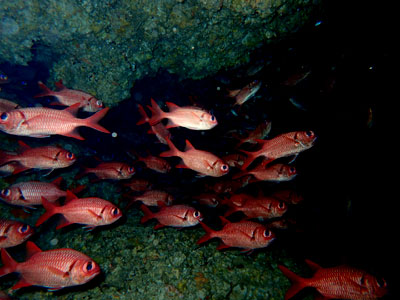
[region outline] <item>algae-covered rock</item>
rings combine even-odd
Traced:
[[[26,64],[32,61],[44,62],[50,70],[49,85],[62,78],[68,87],[87,91],[110,105],[115,104],[129,96],[129,92],[135,80],[155,73],[161,68],[177,74],[182,78],[198,79],[215,73],[222,69],[231,67],[248,61],[250,51],[262,43],[278,38],[282,38],[300,29],[308,19],[311,13],[319,4],[319,0],[281,0],[259,1],[226,0],[180,1],[173,0],[157,1],[132,1],[128,0],[116,1],[85,1],[71,0],[43,1],[3,1],[0,10],[0,63],[6,61],[17,64]]]

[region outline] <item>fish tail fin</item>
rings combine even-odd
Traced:
[[[108,133],[110,133],[110,131],[109,131],[102,126],[97,123],[105,116],[109,109],[109,107],[107,107],[97,112],[93,115],[85,119],[84,118],[85,123],[84,125],[88,127],[92,128],[101,132]]]
[[[3,247],[1,250],[1,259],[4,265],[4,266],[0,268],[0,277],[1,277],[10,273],[12,273],[15,271],[18,264]]]
[[[139,113],[140,113],[142,117],[136,124],[137,125],[141,125],[145,123],[149,122],[149,118],[146,112],[141,104],[136,105],[138,106]]]
[[[178,156],[179,158],[181,151],[179,151],[169,138],[166,137],[165,140],[166,140],[168,145],[170,148],[170,150],[163,152],[160,154],[158,155],[161,157],[165,157]]]
[[[42,216],[40,216],[35,225],[37,227],[39,226],[52,216],[58,213],[56,205],[48,201],[46,198],[42,197],[42,204],[46,211]]]
[[[200,238],[197,242],[197,244],[201,244],[213,238],[214,236],[215,231],[210,228],[202,222],[200,220],[200,223],[202,227],[205,231],[206,232],[204,236]]]
[[[244,162],[242,166],[241,165],[241,170],[246,170],[247,167],[254,161],[257,156],[254,152],[245,151],[243,150],[239,150],[242,152],[247,155],[247,157]]]
[[[53,96],[54,94],[54,92],[47,87],[43,82],[39,81],[38,84],[39,87],[42,91],[42,93],[40,93],[34,96],[34,98],[36,98],[48,96]]]
[[[288,289],[285,295],[285,300],[287,300],[291,298],[307,286],[305,278],[303,278],[293,272],[284,266],[282,265],[278,265],[278,267],[285,276],[292,282],[292,286]]]
[[[8,163],[12,161],[13,161],[13,157],[17,156],[15,153],[14,155],[2,150],[0,150],[0,166]]]
[[[149,220],[154,218],[154,214],[151,211],[146,205],[142,204],[140,207],[144,214],[144,215],[141,219],[140,221],[142,224],[148,221]]]
[[[150,125],[153,126],[160,122],[163,117],[164,117],[165,113],[165,112],[161,110],[161,109],[155,100],[151,98],[151,106],[147,106],[150,110],[152,113],[152,115],[148,122],[149,122]]]

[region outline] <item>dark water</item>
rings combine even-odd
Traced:
[[[386,278],[390,286],[396,286],[397,282],[393,265],[397,261],[395,224],[397,213],[394,208],[397,198],[393,195],[387,196],[386,178],[389,177],[385,167],[393,162],[388,159],[383,138],[387,122],[385,113],[390,95],[391,70],[392,58],[385,34],[379,35],[376,28],[366,22],[367,16],[353,20],[350,13],[341,12],[340,17],[335,18],[338,8],[332,7],[329,16],[318,26],[311,24],[291,39],[274,45],[264,46],[254,51],[250,64],[198,81],[182,80],[161,69],[156,77],[142,79],[135,84],[130,97],[111,110],[102,122],[105,127],[118,133],[118,138],[112,138],[88,129],[80,131],[87,139],[80,145],[102,159],[113,160],[127,160],[126,150],[133,148],[143,153],[148,150],[155,155],[167,149],[164,145],[154,144],[154,138],[146,134],[147,128],[134,125],[140,117],[136,108],[137,103],[148,105],[151,97],[161,102],[170,101],[180,105],[190,105],[189,96],[205,108],[213,111],[219,122],[219,126],[204,134],[180,128],[170,130],[178,147],[182,149],[184,139],[189,139],[196,148],[204,149],[223,156],[233,148],[235,142],[225,134],[230,131],[252,128],[265,119],[272,120],[270,138],[286,131],[313,130],[318,136],[315,146],[300,155],[294,162],[299,175],[291,182],[281,185],[294,189],[304,196],[305,201],[291,212],[296,218],[301,232],[286,232],[278,242],[300,261],[308,258],[326,267],[346,263],[359,267]],[[27,67],[4,64],[0,67],[13,81],[3,88],[20,101],[23,106],[33,105],[31,97],[38,92],[36,83],[39,79],[45,81],[49,73],[43,66],[33,63]],[[201,191],[205,179],[194,179],[189,170],[176,171],[177,176],[158,176],[159,183],[177,187],[175,192],[182,196],[195,190]],[[262,86],[256,97],[245,103],[235,117],[231,110],[233,101],[225,97],[226,89],[242,87],[253,79],[262,81]],[[281,84],[292,75],[307,71],[311,74],[292,88]],[[263,64],[262,69],[254,75],[246,75],[246,71]],[[276,185],[262,185],[264,191],[276,189]],[[254,192],[256,184],[245,188],[246,192]],[[300,109],[288,101],[291,97],[300,105]],[[49,143],[63,138],[55,137],[50,139]],[[373,117],[369,121],[370,110]]]

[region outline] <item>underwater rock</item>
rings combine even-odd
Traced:
[[[104,101],[106,105],[111,106],[128,97],[135,80],[154,74],[160,69],[164,69],[183,78],[199,79],[214,74],[219,71],[248,61],[250,51],[263,43],[282,38],[298,30],[307,22],[310,15],[320,4],[320,0],[275,0],[265,1],[253,0],[249,1],[229,0],[177,1],[173,0],[159,1],[81,1],[18,1],[3,2],[0,12],[0,63],[7,61],[11,63],[25,65],[33,61],[44,62],[50,70],[49,85],[61,79],[71,88],[83,90]]]

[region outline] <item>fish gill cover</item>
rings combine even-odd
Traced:
[[[39,125],[19,108],[34,108],[44,123],[58,121],[43,116],[41,106],[59,110],[76,102],[73,111],[81,107],[75,118],[84,119],[96,114],[84,109],[92,96],[113,107],[98,121],[110,134],[82,127],[64,137],[56,127],[43,139],[0,133],[0,176],[1,218],[30,224],[7,230],[8,235],[34,226],[35,234],[28,237],[43,250],[71,248],[90,256],[102,272],[84,285],[51,292],[42,287],[25,287],[13,292],[9,289],[24,275],[0,277],[0,289],[19,299],[198,299],[284,299],[290,283],[281,271],[286,267],[302,277],[313,276],[303,260],[310,259],[327,268],[345,263],[385,278],[390,288],[396,282],[390,271],[393,259],[391,231],[393,218],[388,209],[391,205],[375,187],[380,176],[378,161],[370,159],[377,154],[381,101],[387,80],[388,54],[384,44],[366,51],[342,20],[321,18],[319,2],[219,1],[161,1],[9,2],[1,4],[0,85],[0,129],[15,109],[25,116],[18,125]],[[57,216],[45,214],[54,207],[44,200],[45,208],[31,202],[44,193],[21,183],[34,181],[53,183],[61,189]],[[19,245],[5,250],[18,262],[27,261],[25,236],[19,236]],[[68,89],[69,101],[50,95],[34,98],[44,92],[39,80],[58,93],[66,93],[59,81]],[[204,115],[212,125],[206,130],[193,130],[178,126],[200,120]],[[156,105],[169,114],[153,123]],[[182,124],[177,106],[190,109]],[[85,199],[98,197],[111,203],[99,202],[100,208]],[[43,147],[55,146],[55,154],[43,155]],[[174,147],[182,152],[181,157],[167,157]],[[7,199],[14,195],[18,197],[18,206],[9,205]],[[210,176],[207,171],[219,166],[219,176]],[[52,164],[63,160],[69,162],[56,170]],[[297,298],[311,299],[311,292],[304,291]],[[26,162],[30,149],[37,151]],[[81,208],[76,213],[71,202]],[[104,224],[105,215],[113,220]]]

